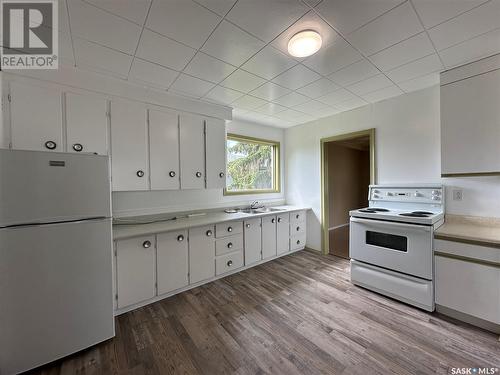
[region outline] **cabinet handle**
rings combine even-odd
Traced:
[[[233,245],[231,242],[227,244],[227,246],[230,250],[233,246]]]
[[[211,230],[209,230],[206,232],[206,236],[210,236],[209,237],[213,235],[211,234],[213,234]]]
[[[282,219],[280,218],[276,219],[278,220],[278,223],[282,221]]]
[[[227,230],[228,232],[232,232],[233,230],[233,228],[232,227],[228,227]]]
[[[296,219],[299,219],[300,215],[298,213],[296,216]]]
[[[141,178],[144,176],[144,171],[140,170],[139,169],[136,173],[137,176]]]
[[[296,242],[298,246],[300,244],[300,240],[298,240]]]
[[[151,247],[151,243],[148,239],[147,241],[144,241],[142,245],[144,249],[145,247],[146,249]]]
[[[197,178],[199,178],[203,175],[202,174],[201,172],[196,172],[196,174],[195,174]]]
[[[296,227],[296,231],[300,231],[300,227]]]
[[[79,152],[83,151],[83,145],[79,143],[74,143],[72,147],[75,152]]]
[[[233,262],[234,261],[230,260],[227,262],[227,266],[230,267],[232,266]]]
[[[46,141],[45,144],[44,144],[47,149],[52,150],[56,149],[57,145],[56,142],[52,141]]]
[[[184,236],[183,235],[179,235],[177,238],[178,241],[181,242],[184,240]]]
[[[170,177],[175,177],[176,175],[175,171],[170,171],[169,174]]]
[[[220,178],[223,178],[225,176],[224,172],[220,172],[219,175]]]
[[[250,224],[246,224],[246,228],[250,228]]]
[[[271,223],[275,223],[277,221],[273,218],[271,221]]]

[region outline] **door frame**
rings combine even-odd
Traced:
[[[320,169],[321,179],[321,227],[322,237],[321,246],[323,255],[329,254],[329,234],[328,230],[329,226],[329,195],[328,193],[329,189],[328,182],[329,178],[328,171],[328,159],[326,155],[326,144],[335,141],[348,140],[368,136],[370,145],[370,184],[375,184],[376,178],[376,171],[375,132],[375,128],[371,128],[365,130],[328,137],[320,139],[320,145],[321,165]]]

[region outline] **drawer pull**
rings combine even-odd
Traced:
[[[56,149],[57,145],[56,142],[52,141],[46,141],[48,142],[44,142],[46,143],[44,144],[47,149],[52,150]]]
[[[246,228],[250,228],[250,224],[246,224]]]
[[[211,230],[209,230],[206,232],[206,236],[210,237],[211,235],[212,237],[212,233],[213,234]]]
[[[169,176],[173,178],[174,177],[176,176],[176,172],[174,171],[170,171],[169,174]]]
[[[151,243],[148,239],[147,241],[144,241],[142,245],[144,249],[145,247],[146,249],[151,247]]]
[[[296,243],[298,246],[300,244],[300,240],[297,240]]]
[[[201,172],[196,172],[196,174],[195,174],[197,178],[201,178],[202,174]]]
[[[81,152],[83,149],[83,145],[79,143],[74,143],[72,147],[75,152]]]
[[[232,266],[233,262],[234,261],[230,260],[227,262],[227,266],[230,267]]]
[[[139,169],[136,173],[137,177],[138,177],[142,178],[144,175],[144,171],[140,170]]]
[[[277,221],[273,218],[271,221],[271,223],[275,223]]]
[[[184,240],[184,236],[183,235],[179,235],[177,238],[178,241],[181,242]]]
[[[227,246],[230,250],[233,246],[233,245],[230,241],[227,245]]]
[[[298,214],[296,214],[296,219],[299,219],[300,215]]]
[[[300,227],[298,225],[296,228],[296,231],[300,231]]]
[[[232,232],[233,230],[233,228],[232,227],[228,227],[227,230],[228,232]]]

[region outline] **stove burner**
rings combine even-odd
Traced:
[[[431,215],[435,214],[433,212],[423,211],[414,211],[411,213],[416,214]]]
[[[364,209],[360,209],[359,212],[371,213],[382,212],[389,212],[389,210],[388,209],[380,208],[366,208]]]
[[[412,217],[416,217],[423,218],[430,217],[428,216],[430,215],[417,212],[412,212],[408,213],[402,213],[398,214],[401,216]]]

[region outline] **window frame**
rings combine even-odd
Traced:
[[[281,193],[281,174],[280,151],[280,141],[275,141],[230,133],[228,133],[226,139],[226,159],[227,157],[227,141],[231,140],[243,142],[249,142],[262,145],[271,146],[273,147],[273,172],[273,189],[259,189],[251,190],[253,189],[231,191],[224,187],[223,196],[240,195],[266,194],[273,193]],[[228,175],[227,170],[226,166],[226,175]]]

